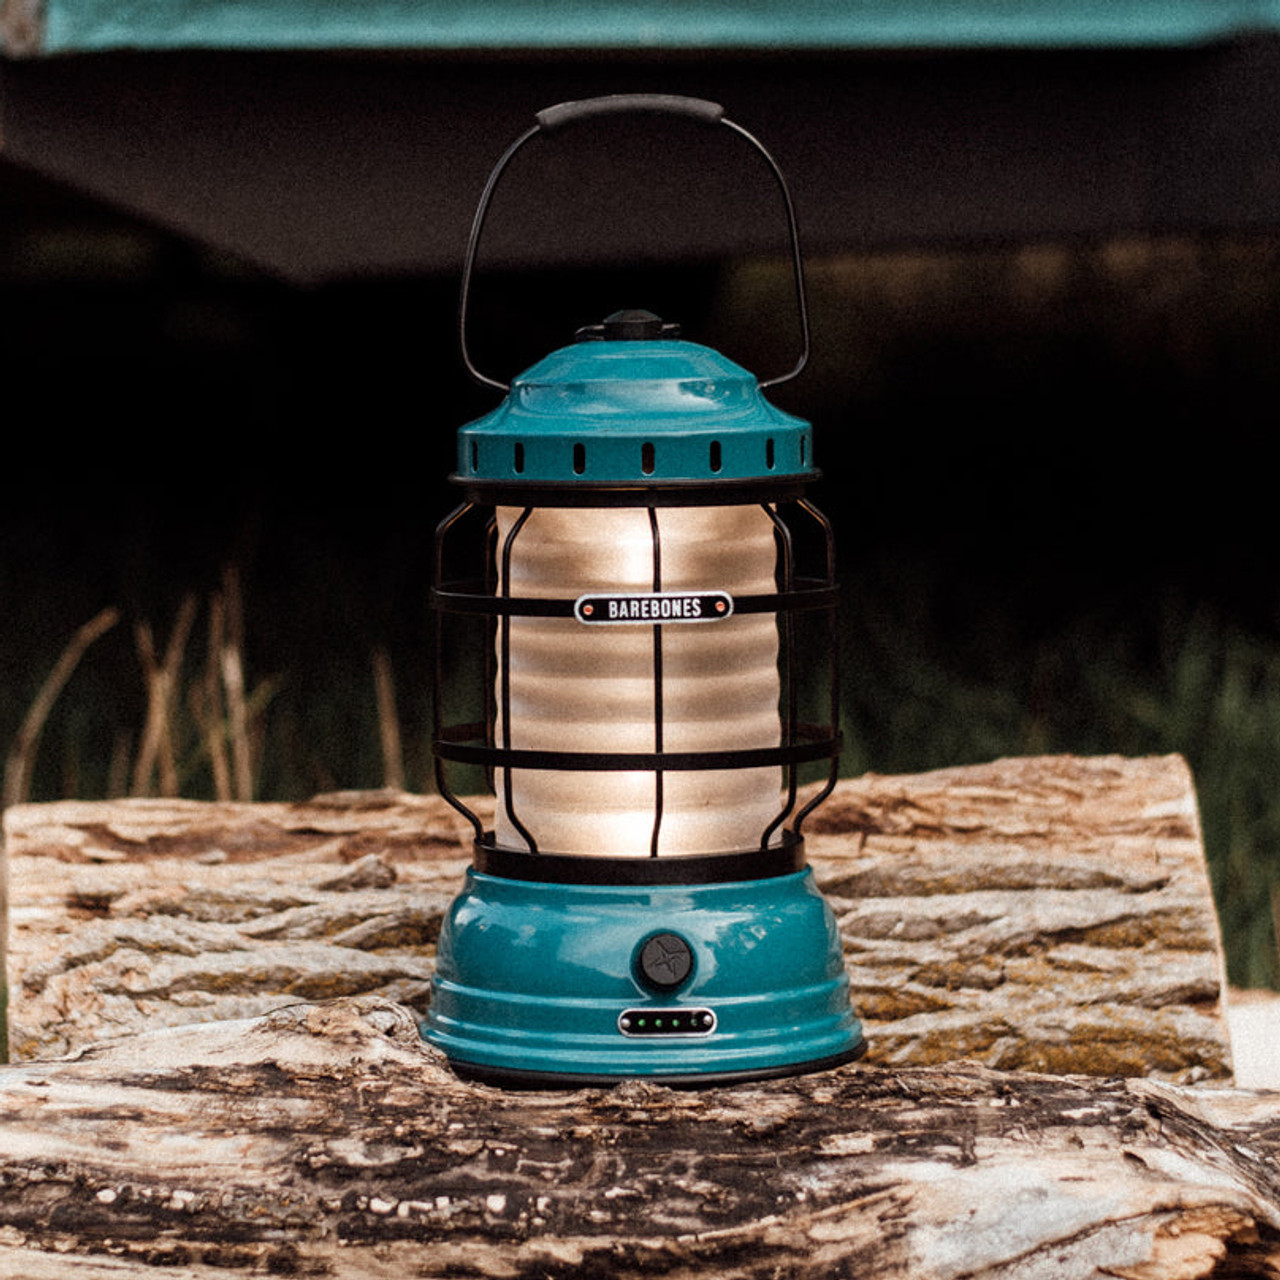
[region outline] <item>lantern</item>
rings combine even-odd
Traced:
[[[543,112],[499,161],[479,202],[463,274],[459,341],[472,376],[507,393],[497,410],[459,430],[456,475],[466,501],[441,523],[436,537],[436,769],[440,791],[474,826],[474,864],[442,927],[431,1005],[422,1033],[465,1075],[505,1084],[597,1084],[628,1077],[691,1085],[786,1074],[842,1063],[863,1052],[834,920],[805,863],[802,822],[834,785],[839,755],[833,555],[830,524],[803,496],[814,470],[810,425],[771,406],[761,391],[801,370],[809,348],[800,254],[790,196],[775,162],[755,138],[704,101],[642,94],[563,104]],[[534,135],[618,110],[659,111],[728,127],[763,154],[781,190],[790,231],[804,351],[792,372],[764,384],[715,350],[680,339],[676,327],[643,310],[617,312],[506,385],[476,370],[465,341],[468,290],[487,206],[506,163]],[[473,716],[450,720],[444,656],[470,648],[486,655]],[[482,766],[496,794],[491,830],[450,786],[450,767]],[[817,652],[825,677],[816,719],[803,661]],[[814,761],[826,782],[801,805],[800,766]]]

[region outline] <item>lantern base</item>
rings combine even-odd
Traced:
[[[459,1077],[479,1083],[514,1090],[546,1090],[608,1087],[638,1077],[639,1073],[608,1075],[603,1074],[530,1071],[506,1068],[484,1067],[451,1058],[449,1063]],[[731,1086],[830,1070],[861,1058],[866,1053],[867,1043],[863,1038],[853,1049],[826,1059],[766,1069],[736,1071],[647,1075],[643,1077],[647,1082],[673,1088],[702,1089]]]
[[[441,930],[431,1009],[421,1028],[424,1039],[443,1050],[461,1075],[516,1087],[582,1087],[638,1077],[673,1086],[707,1086],[825,1069],[856,1058],[866,1050],[861,1027],[851,1008],[840,940],[830,909],[807,869],[782,876],[715,884],[633,885],[556,884],[518,880],[471,871]]]

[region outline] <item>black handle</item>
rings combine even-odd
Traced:
[[[724,116],[724,108],[719,104],[698,98],[661,94],[619,94],[561,103],[538,112],[535,117],[544,132],[551,132],[578,121],[623,113],[644,113],[680,116],[711,124],[719,124]]]
[[[728,128],[750,143],[767,163],[782,196],[789,232],[802,349],[798,361],[788,373],[758,383],[763,390],[795,378],[807,364],[810,347],[809,327],[802,260],[797,223],[789,188],[774,157],[755,136],[726,117],[720,104],[697,98],[660,94],[619,94],[561,103],[537,112],[534,124],[510,144],[489,175],[475,214],[464,261],[459,303],[458,322],[460,352],[467,371],[475,382],[507,393],[511,385],[483,374],[471,361],[466,332],[471,280],[485,218],[499,179],[514,155],[538,133],[553,133],[576,122],[623,113],[644,113],[670,115]]]

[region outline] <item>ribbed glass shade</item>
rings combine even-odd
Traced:
[[[515,617],[508,621],[509,743],[500,708],[494,741],[518,750],[677,752],[776,747],[780,743],[778,637],[773,614],[750,614],[709,622],[663,623],[660,636],[661,706],[659,731],[654,624],[586,625],[576,619]],[[536,508],[519,530],[510,548],[509,583],[498,583],[516,597],[573,598],[589,593],[723,591],[735,596],[776,592],[774,523],[759,505],[656,508],[658,560],[649,509]],[[650,856],[658,812],[658,854],[710,854],[759,848],[762,834],[779,812],[780,767],[725,770],[646,772],[512,770],[510,808],[544,853],[617,856]],[[497,844],[521,849],[527,845],[506,806],[504,770],[497,770]],[[497,507],[498,546],[501,550],[523,509]]]

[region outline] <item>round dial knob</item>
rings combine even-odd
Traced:
[[[638,959],[639,979],[651,989],[664,992],[676,989],[689,977],[693,968],[693,956],[691,948],[685,939],[674,933],[664,932],[649,937],[641,948]]]

